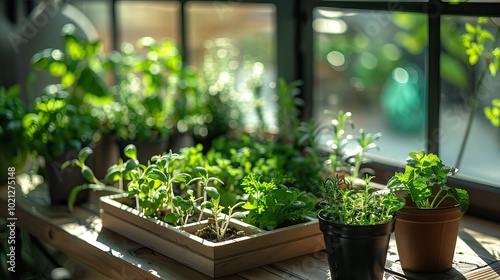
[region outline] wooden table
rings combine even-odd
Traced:
[[[133,241],[101,227],[98,204],[98,193],[91,193],[90,202],[77,207],[72,214],[63,205],[57,206],[50,205],[48,195],[44,185],[32,184],[23,176],[18,176],[16,189],[15,212],[13,216],[8,214],[8,193],[7,186],[0,187],[0,217],[6,219],[15,217],[15,225],[33,236],[112,279],[211,279],[206,276],[173,260],[151,250]],[[500,225],[475,217],[466,215],[462,220],[455,255],[453,268],[449,272],[438,274],[417,274],[404,271],[400,267],[394,239],[391,239],[384,278],[391,279],[500,279]],[[219,279],[330,279],[326,253],[321,251],[228,276]]]

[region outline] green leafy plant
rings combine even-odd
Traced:
[[[220,199],[221,197],[216,187],[205,186],[205,192],[210,198],[210,200],[204,201],[201,205],[202,209],[206,209],[210,210],[213,215],[213,220],[214,230],[217,236],[217,240],[220,241],[224,240],[225,237],[232,218],[242,218],[246,216],[241,212],[234,212],[234,210],[240,207],[246,203],[244,202],[239,202],[232,206],[227,207],[227,214],[223,213],[225,207],[220,204]]]
[[[151,157],[151,163],[146,166],[141,164],[135,169],[131,171],[131,180],[127,185],[130,198],[135,198],[138,203],[137,207],[143,212],[145,216],[150,217],[156,215],[158,211],[166,205],[174,216],[170,215],[166,216],[168,220],[176,222],[183,222],[181,212],[189,214],[190,212],[182,208],[180,209],[174,204],[174,200],[179,206],[181,203],[175,199],[174,184],[180,182],[184,182],[191,176],[186,173],[180,173],[171,168],[175,161],[179,160],[181,156],[170,151],[168,154],[155,156]]]
[[[294,179],[278,176],[267,182],[262,180],[254,174],[248,174],[243,180],[242,185],[248,196],[247,202],[242,207],[249,211],[244,221],[263,229],[272,230],[277,228],[302,222],[309,217],[315,217],[314,206],[317,202],[317,198],[311,194],[292,187],[287,187],[283,184]]]
[[[299,107],[303,105],[304,101],[299,96],[300,92],[299,88],[302,84],[302,81],[295,81],[288,83],[282,77],[278,81],[277,89],[278,105],[277,116],[279,128],[279,139],[285,143],[296,141],[296,130],[300,123],[299,118]]]
[[[357,135],[346,134],[348,126],[353,127],[352,114],[349,112],[340,111],[336,113],[326,110],[325,114],[332,117],[331,126],[332,138],[327,144],[332,150],[325,163],[329,168],[331,174],[341,174],[346,173],[353,178],[353,185],[365,187],[365,181],[361,177],[361,168],[362,164],[368,162],[366,155],[367,152],[372,149],[377,148],[375,141],[379,139],[382,135],[381,133],[368,133],[364,131],[365,130],[360,128]],[[356,145],[354,149],[349,150],[347,147],[350,141],[355,141]]]
[[[26,113],[26,107],[24,103],[19,97],[19,86],[16,85],[9,88],[0,87],[0,141],[2,144],[0,148],[0,166],[3,170],[7,170],[8,167],[16,167],[16,172],[20,172],[23,167],[25,166],[29,156],[29,142],[24,128],[22,124],[22,120]],[[0,178],[4,178],[5,175],[1,175]]]
[[[395,212],[400,209],[405,205],[405,199],[396,197],[395,193],[378,191],[370,186],[363,189],[354,188],[351,180],[335,175],[324,180],[319,188],[323,199],[319,204],[321,217],[333,222],[349,225],[373,225],[386,223],[391,221],[394,217]],[[372,177],[365,177],[367,187]]]
[[[138,54],[134,45],[127,43],[123,45],[121,51],[115,51],[109,55],[105,67],[111,70],[115,73],[118,82],[111,88],[115,102],[106,106],[106,109],[109,113],[108,117],[119,137],[125,140],[151,140],[161,137],[167,137],[171,132],[172,128],[175,124],[169,121],[172,117],[175,100],[180,97],[176,96],[180,85],[182,70],[182,58],[175,44],[171,40],[157,41],[150,37],[143,37],[138,40],[136,46],[145,51],[145,55]]]
[[[62,85],[52,85],[47,87],[44,93],[35,100],[27,114],[23,117],[22,124],[28,137],[31,149],[35,155],[44,157],[46,162],[48,162],[61,155],[67,150],[79,151],[85,145],[94,142],[99,133],[96,129],[98,126],[96,119],[82,111],[71,102],[71,96]]]
[[[404,172],[396,172],[392,178],[391,178],[386,186],[394,192],[400,191],[404,191],[405,195],[409,196],[418,208],[437,208],[447,197],[451,197],[459,203],[461,211],[466,212],[469,206],[469,196],[466,190],[455,188],[451,188],[446,185],[448,177],[453,175],[459,171],[456,168],[444,165],[441,160],[437,155],[431,153],[427,154],[423,150],[419,152],[410,152],[406,164]],[[437,193],[433,190],[436,185],[438,188]]]
[[[103,62],[102,41],[92,41],[80,40],[77,36],[78,29],[72,24],[67,24],[62,27],[61,34],[65,43],[65,50],[57,49],[45,49],[34,55],[32,59],[32,68],[46,71],[56,77],[60,77],[60,83],[74,95],[79,95],[82,100],[84,94],[91,94],[97,96],[103,96],[108,95],[109,91],[104,79],[104,70],[102,67]]]

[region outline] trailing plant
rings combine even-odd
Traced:
[[[62,170],[70,166],[76,166],[80,168],[81,175],[90,183],[77,186],[74,187],[70,193],[67,200],[67,206],[72,213],[74,206],[78,193],[84,190],[89,189],[96,191],[106,191],[120,193],[124,190],[111,186],[107,185],[96,178],[92,170],[86,163],[87,159],[93,154],[93,150],[89,147],[85,147],[80,150],[76,159],[71,160],[64,162],[61,166]]]
[[[284,184],[294,180],[293,178],[281,176],[277,176],[269,181],[262,181],[260,176],[253,174],[248,174],[243,180],[242,185],[248,197],[247,201],[242,207],[249,211],[244,221],[262,229],[272,230],[277,228],[302,222],[308,218],[315,216],[314,207],[317,202],[317,198],[310,193],[291,187],[286,187]]]
[[[349,225],[373,225],[387,223],[394,219],[394,213],[405,205],[405,199],[396,197],[395,193],[377,191],[368,184],[372,178],[367,176],[365,179],[367,187],[363,189],[359,189],[354,187],[351,180],[335,175],[336,176],[326,178],[319,188],[323,199],[319,204],[321,210],[320,215],[327,220],[338,223]]]
[[[469,196],[466,190],[455,188],[451,188],[446,185],[448,177],[453,175],[459,171],[454,167],[444,165],[440,158],[436,155],[431,153],[427,154],[423,150],[419,152],[410,152],[406,164],[404,172],[396,172],[392,178],[388,182],[387,186],[392,192],[404,191],[405,195],[409,196],[418,208],[437,208],[447,197],[451,197],[458,202],[462,212],[466,212],[469,206]],[[438,188],[437,192],[433,191],[435,186]]]

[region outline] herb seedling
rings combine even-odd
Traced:
[[[327,178],[320,187],[321,192],[324,200],[319,204],[322,209],[320,213],[325,219],[347,225],[369,225],[382,224],[391,221],[394,217],[394,213],[405,205],[404,199],[398,198],[391,192],[384,192],[376,191],[370,187],[363,189],[355,189],[349,179],[343,178],[336,176]],[[373,177],[366,177],[366,186]]]
[[[245,221],[260,228],[265,229],[272,230],[276,228],[304,221],[308,217],[313,217],[314,213],[313,209],[317,201],[316,197],[311,194],[292,187],[289,188],[284,185],[279,183],[291,181],[285,178],[285,181],[279,181],[284,178],[277,177],[268,182],[262,181],[253,173],[246,176],[243,180],[242,185],[245,191],[248,195],[248,199],[243,208],[249,211]]]

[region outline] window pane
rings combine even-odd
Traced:
[[[498,30],[488,19],[479,24],[477,18],[454,17],[448,16],[442,18],[442,44],[443,50],[441,58],[442,68],[442,87],[440,121],[441,130],[440,137],[440,150],[443,160],[459,168],[459,174],[469,176],[479,181],[483,180],[490,184],[495,184],[499,187],[500,177],[499,173],[500,161],[500,128],[493,125],[500,120],[500,108],[492,104],[493,100],[500,98],[498,87],[500,83],[500,74],[493,77],[486,61],[486,57],[492,58],[491,51],[499,47],[498,42],[494,37]],[[484,46],[484,55],[471,60],[476,64],[471,66],[464,45],[466,35],[473,42]],[[486,39],[484,43],[478,42],[475,35],[464,30],[466,22],[470,24],[470,30],[482,30],[483,37],[486,33],[491,35],[490,39]],[[485,108],[498,108],[493,110],[492,122],[485,114]],[[473,47],[470,52],[475,53]],[[497,25],[500,20],[496,18]],[[469,120],[471,124],[468,131]]]
[[[71,3],[78,7],[85,15],[89,18],[96,29],[103,43],[104,50],[108,52],[112,49],[112,39],[111,32],[112,34],[111,23],[111,1],[83,1],[72,1]]]
[[[118,17],[119,35],[119,39],[120,43],[127,42],[135,45],[138,39],[147,36],[151,37],[159,41],[165,39],[169,39],[173,40],[180,45],[179,6],[178,2],[142,1],[118,1],[116,5]]]
[[[427,17],[422,15],[406,13],[327,9],[319,8],[314,11],[313,27],[314,31],[315,56],[314,67],[315,71],[314,118],[327,125],[331,119],[323,113],[325,109],[335,112],[341,111],[351,111],[355,129],[348,132],[357,135],[360,128],[370,133],[382,132],[383,136],[377,142],[379,149],[369,152],[384,159],[402,162],[408,157],[408,152],[425,148],[425,136],[426,88],[424,72],[427,42]]]
[[[253,103],[258,98],[249,85],[252,75],[262,82],[261,94],[264,101],[264,125],[271,129],[275,125],[274,108],[271,94],[273,90],[271,87],[276,80],[276,28],[275,24],[276,12],[275,6],[270,4],[252,4],[237,2],[213,1],[215,2],[188,2],[186,6],[187,16],[187,41],[189,60],[189,64],[194,66],[200,70],[206,72],[206,55],[211,53],[213,60],[217,66],[209,71],[224,72],[229,75],[218,75],[233,80],[234,95],[238,102]],[[242,111],[244,121],[246,125],[255,126],[258,121],[255,112]],[[253,106],[244,106],[247,108],[253,110]]]

